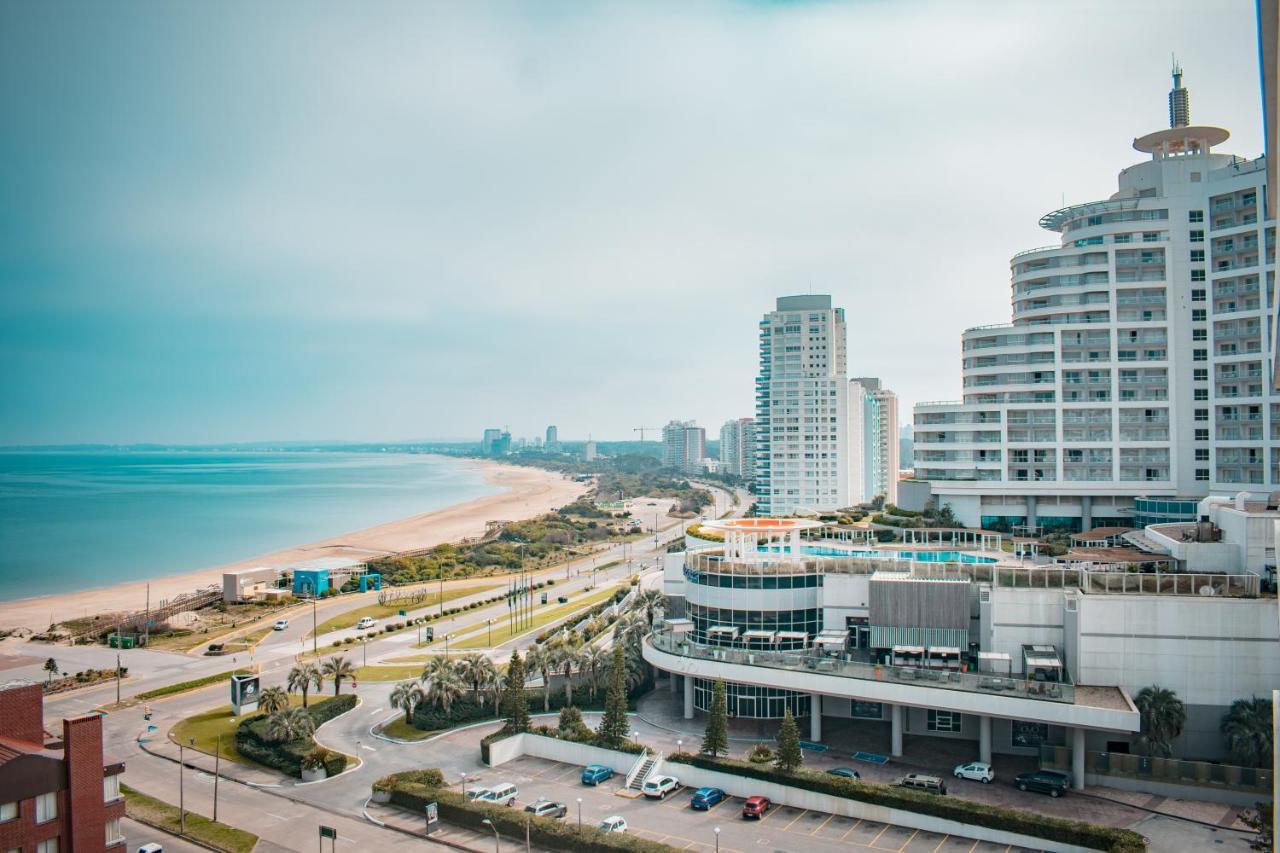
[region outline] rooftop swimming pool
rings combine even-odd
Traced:
[[[922,551],[878,550],[801,545],[801,553],[812,556],[870,558],[890,560],[912,561],[926,563],[939,563],[954,562],[972,564],[996,564],[997,559],[960,551]],[[789,553],[789,548],[774,546],[760,549],[776,553]]]

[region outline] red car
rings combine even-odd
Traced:
[[[771,805],[771,801],[767,797],[761,796],[750,796],[744,803],[742,809],[742,817],[760,819],[767,811]]]

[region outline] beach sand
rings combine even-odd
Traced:
[[[261,566],[278,566],[319,557],[340,556],[368,559],[389,553],[420,549],[482,535],[489,520],[513,521],[533,517],[571,502],[586,491],[587,484],[576,483],[557,473],[535,468],[476,461],[471,464],[482,473],[488,483],[503,488],[501,492],[445,508],[229,564],[150,580],[150,602],[154,607],[162,600],[209,585],[221,585],[222,572]],[[23,627],[42,632],[50,623],[91,613],[140,610],[146,605],[148,582],[132,582],[119,585],[0,603],[0,628]]]

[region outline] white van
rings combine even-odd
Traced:
[[[509,806],[514,805],[519,793],[517,786],[511,783],[499,783],[486,791],[476,798],[476,802],[504,803]]]

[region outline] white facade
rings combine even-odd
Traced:
[[[1229,137],[1224,129],[1183,125],[1135,139],[1134,147],[1152,157],[1120,172],[1118,192],[1109,199],[1065,208],[1042,217],[1041,226],[1062,234],[1062,244],[1023,252],[1011,259],[1013,323],[969,329],[962,334],[964,396],[961,402],[920,404],[915,407],[915,477],[929,481],[935,498],[968,525],[1021,524],[1087,529],[1096,524],[1125,523],[1137,496],[1202,497],[1214,491],[1272,487],[1280,482],[1280,398],[1272,392],[1268,370],[1275,351],[1268,322],[1274,307],[1274,225],[1262,216],[1266,164],[1210,151]]]
[[[721,427],[719,453],[720,471],[741,477],[753,475],[755,462],[755,426],[753,418],[740,418],[728,421]]]
[[[584,446],[584,461],[593,461],[598,457],[597,444],[594,440],[588,440]]]
[[[663,461],[666,466],[678,468],[686,473],[694,473],[703,467],[702,462],[705,457],[705,430],[691,421],[670,421],[663,429]]]
[[[849,435],[849,391],[846,360],[846,329],[844,309],[833,308],[830,295],[778,297],[775,310],[766,314],[760,322],[759,369],[756,382],[756,475],[759,512],[764,515],[789,515],[806,510],[828,511],[850,506],[852,496]]]
[[[863,436],[853,439],[855,451],[862,459],[862,479],[866,483],[861,500],[869,500],[881,494],[890,505],[898,502],[898,474],[900,462],[898,401],[895,393],[884,387],[879,378],[859,377],[850,381],[859,389],[851,389],[851,406],[855,410],[851,420],[856,424],[859,419],[856,410],[860,405],[865,414]],[[859,392],[871,398],[864,402],[857,401]],[[856,447],[860,440],[862,447]]]

